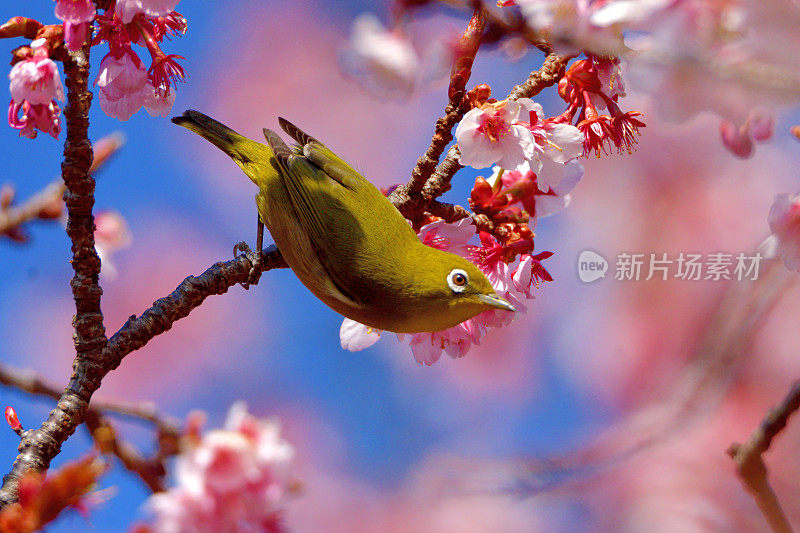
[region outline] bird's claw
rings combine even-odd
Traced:
[[[262,273],[263,253],[260,249],[256,252],[252,251],[248,245],[243,241],[234,245],[233,251],[234,257],[238,257],[240,252],[244,254],[251,263],[251,268],[248,274],[247,281],[239,283],[245,290],[249,290],[250,286],[256,284],[259,280]]]

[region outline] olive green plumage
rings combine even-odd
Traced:
[[[189,110],[172,121],[205,138],[230,156],[259,189],[256,199],[260,219],[268,229],[286,261],[304,285],[331,308],[349,318],[378,329],[404,333],[442,330],[455,325],[485,310],[495,308],[513,311],[513,307],[498,296],[483,273],[465,258],[424,245],[399,212],[380,191],[325,146],[283,119],[279,119],[280,126],[298,145],[289,148],[274,131],[263,129],[268,145],[252,141],[200,112]]]

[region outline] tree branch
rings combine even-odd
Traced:
[[[94,181],[89,172],[92,162],[92,148],[87,136],[88,126],[88,112],[92,96],[88,88],[88,80],[90,39],[81,50],[70,52],[64,60],[65,78],[68,90],[67,105],[64,112],[67,128],[62,175],[67,190],[64,195],[68,213],[67,232],[72,242],[74,276],[71,282],[77,312],[73,320],[76,355],[73,366],[73,376],[67,389],[41,428],[25,432],[19,446],[19,453],[10,472],[5,476],[0,495],[0,506],[16,500],[18,479],[27,470],[41,471],[47,469],[51,460],[60,450],[60,446],[74,431],[85,415],[89,399],[99,385],[102,372],[100,356],[107,342],[100,305],[102,290],[98,283],[100,262],[94,247],[94,221],[92,213],[94,202]]]
[[[214,264],[199,276],[189,276],[168,296],[158,300],[139,317],[133,316],[111,337],[102,357],[111,365],[108,371],[115,369],[127,354],[142,347],[154,337],[170,329],[173,323],[186,316],[209,296],[224,294],[233,286],[247,282],[250,271],[253,265],[250,259],[245,255],[241,255],[232,260]],[[261,265],[262,272],[277,268],[288,268],[278,249],[273,244],[264,253]]]
[[[140,477],[153,492],[164,490],[163,481],[166,474],[165,459],[176,453],[178,441],[180,437],[180,423],[176,420],[159,414],[152,404],[141,404],[137,405],[122,403],[93,401],[87,412],[85,423],[92,437],[100,449],[107,453],[112,453],[117,456],[125,467]],[[158,445],[156,454],[150,458],[146,458],[131,444],[118,439],[113,427],[104,415],[109,412],[150,422],[156,427]],[[28,393],[58,400],[61,396],[61,390],[48,382],[35,372],[16,369],[0,364],[0,384]]]
[[[796,381],[790,391],[779,406],[769,412],[760,425],[753,433],[745,444],[733,443],[727,451],[736,464],[738,474],[744,486],[753,497],[773,531],[777,533],[791,533],[793,530],[768,480],[766,466],[761,455],[768,450],[773,439],[784,429],[787,424],[789,416],[800,408],[800,381]]]
[[[3,199],[0,195],[0,235],[5,235],[12,238],[19,234],[23,225],[35,219],[55,219],[61,214],[63,206],[63,197],[66,190],[63,178],[59,178],[32,196],[19,206],[3,205]],[[101,166],[123,145],[123,136],[117,133],[101,138],[95,145],[90,173],[94,173]]]
[[[418,184],[414,177],[408,184],[398,187],[389,197],[392,202],[405,217],[413,221],[421,212],[430,211],[433,201],[451,188],[450,182],[458,170],[464,167],[459,162],[459,148],[455,145],[448,150],[447,155],[429,176],[421,190],[417,193]],[[532,72],[525,82],[514,87],[506,99],[514,100],[537,95],[544,89],[557,83],[563,77],[567,63],[575,56],[550,53],[539,70]],[[431,147],[445,138],[437,129],[431,144]],[[465,208],[456,212],[464,218],[469,213]],[[469,102],[465,97],[461,104],[469,108]],[[452,136],[448,130],[449,137],[446,144],[452,140]],[[437,128],[440,123],[445,124],[441,118],[437,124]],[[463,116],[464,112],[458,117],[459,121]]]

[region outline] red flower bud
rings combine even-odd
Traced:
[[[471,192],[470,201],[471,207],[475,208],[475,206],[482,207],[487,207],[490,203],[494,194],[491,185],[482,177],[476,178],[475,184]]]
[[[14,408],[8,405],[5,410],[5,414],[7,422],[10,426],[12,430],[19,433],[23,429],[18,417]]]

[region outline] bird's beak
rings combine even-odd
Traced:
[[[502,298],[495,294],[478,294],[477,297],[482,302],[495,308],[512,312],[516,312],[516,309],[512,305]]]

